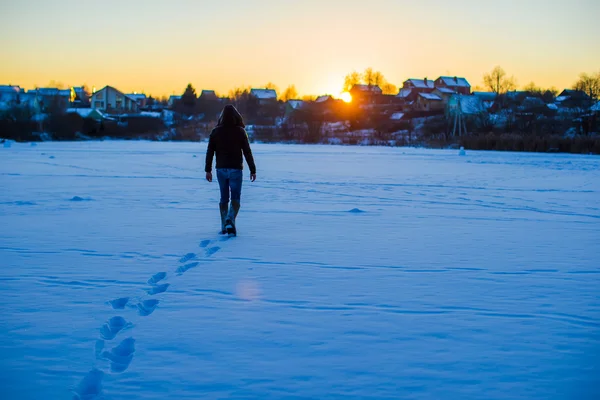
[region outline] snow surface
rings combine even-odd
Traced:
[[[237,238],[223,240],[218,235],[218,187],[203,180],[203,156],[207,143],[108,142],[19,144],[0,149],[0,352],[2,399],[212,399],[216,398],[305,399],[599,399],[600,300],[599,227],[600,158],[590,156],[476,152],[460,157],[455,150],[325,146],[253,145],[259,177],[252,185],[245,176]]]

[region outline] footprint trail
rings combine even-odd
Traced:
[[[133,358],[133,355],[135,351],[135,339],[131,338],[127,338],[122,341],[117,347],[113,348],[110,352],[106,351],[102,353],[103,357],[111,361],[111,371],[117,373],[124,372],[129,366]]]
[[[134,324],[128,321],[122,316],[117,315],[109,318],[100,328],[100,338],[95,341],[94,348],[94,356],[96,360],[110,360],[110,371],[114,373],[122,373],[128,369],[133,359],[135,351],[135,339],[131,337],[126,338],[110,350],[106,349],[106,344],[115,339],[123,331],[132,328]],[[75,388],[71,390],[75,400],[94,400],[102,398],[102,382],[106,373],[96,367],[89,371]],[[132,298],[128,296],[114,299],[106,302],[114,310],[136,309],[139,316],[146,317],[154,313],[160,303],[158,299],[151,298],[147,299]],[[156,272],[145,282],[150,286],[145,292],[151,296],[166,292],[171,284],[164,282],[167,277],[167,272]],[[180,276],[186,272],[200,265],[197,254],[190,252],[181,257],[178,261],[182,264],[175,270],[176,276]],[[210,246],[213,240],[207,239],[199,242],[199,247],[204,249],[204,257],[210,257],[222,249],[218,246]],[[229,238],[221,238],[222,241]]]

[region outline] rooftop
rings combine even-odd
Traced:
[[[455,87],[469,87],[471,86],[465,78],[461,77],[460,77],[441,76],[437,79],[442,81],[446,86]]]
[[[442,99],[441,97],[435,94],[431,93],[419,93],[419,96],[426,99],[436,101],[441,101]]]
[[[264,100],[271,99],[275,99],[277,98],[277,94],[275,90],[273,89],[251,89],[251,94],[257,98],[260,99]]]
[[[356,84],[352,87],[351,91],[357,90],[365,92],[373,92],[382,93],[382,89],[379,86],[375,85]]]
[[[429,80],[426,78],[422,79],[418,79],[412,78],[407,80],[403,83],[409,82],[413,86],[417,88],[428,89],[426,88],[432,89],[435,87],[434,82],[433,80]]]

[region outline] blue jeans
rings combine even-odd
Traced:
[[[231,192],[231,201],[240,201],[243,177],[242,169],[217,169],[217,178],[220,189],[220,203],[224,204],[229,202],[230,192]]]

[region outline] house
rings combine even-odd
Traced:
[[[565,89],[556,97],[555,101],[560,107],[565,108],[586,108],[592,106],[592,101],[589,95],[583,91],[579,90],[575,90]]]
[[[67,115],[68,114],[77,114],[81,116],[83,118],[93,119],[97,121],[100,121],[106,118],[99,110],[90,108],[70,108],[66,110]]]
[[[103,89],[99,90],[92,94],[91,104],[93,108],[101,111],[121,113],[122,112],[137,112],[139,108],[136,98],[131,97],[127,95],[115,88],[110,86],[105,86]]]
[[[133,92],[135,93],[129,94],[126,95],[131,98],[136,100],[137,103],[140,108],[146,107],[147,103],[147,98],[145,94],[141,93]]]
[[[84,87],[80,86],[80,87],[70,87],[71,94],[70,98],[71,96],[70,102],[72,106],[79,107],[90,107],[90,99],[89,95]]]
[[[334,99],[331,95],[324,95],[317,97],[313,104],[314,106],[313,110],[318,111],[324,114],[336,114],[336,113],[343,101],[338,99]]]
[[[479,98],[486,110],[489,110],[494,104],[498,96],[497,93],[493,92],[473,92],[473,96]]]
[[[296,110],[301,109],[304,105],[305,102],[302,100],[289,100],[288,99],[287,104],[291,109]]]
[[[47,112],[51,110],[66,111],[73,99],[71,89],[45,88],[38,88],[33,90],[29,90],[26,97],[28,97],[27,102],[41,112]]]
[[[600,114],[600,102],[599,100],[596,104],[591,107],[590,111],[595,114]]]
[[[478,115],[487,111],[483,101],[480,97],[471,95],[467,95],[455,94],[450,99],[448,103],[447,110],[455,113],[458,109],[464,115]]]
[[[360,105],[368,104],[372,104],[379,103],[379,98],[383,95],[382,90],[379,86],[375,85],[356,84],[350,89],[350,93],[353,101]]]
[[[7,109],[12,107],[20,103],[20,94],[22,93],[22,89],[18,86],[8,85],[0,85],[0,109]]]
[[[204,114],[207,121],[218,120],[219,116],[221,112],[224,101],[216,95],[215,90],[202,90],[198,99],[196,103],[196,107],[197,111]]]
[[[445,105],[446,104],[447,104],[449,100],[452,95],[456,94],[456,92],[452,89],[451,89],[444,87],[440,87],[435,89],[435,90],[431,93],[436,95],[441,98]]]
[[[379,104],[384,105],[401,105],[403,102],[401,98],[400,98],[396,95],[382,94],[384,95],[382,95],[378,97],[379,101]]]
[[[408,88],[402,88],[396,96],[402,104],[410,105],[415,101],[417,100],[418,92],[418,91]]]
[[[444,102],[442,98],[436,94],[430,93],[419,93],[415,105],[415,109],[421,111],[432,111],[443,110],[445,106]]]
[[[302,100],[287,100],[284,114],[284,118],[286,121],[293,120],[294,120],[294,118],[303,107],[305,106],[305,102]]]
[[[277,92],[273,89],[251,89],[250,94],[256,98],[261,106],[276,103],[277,101]]]
[[[542,99],[538,97],[528,96],[523,101],[520,106],[521,110],[529,111],[542,110],[543,108],[547,108],[545,103]]]
[[[420,79],[415,79],[411,78],[403,82],[403,86],[402,89],[408,89],[416,93],[431,93],[435,88],[435,82],[426,78]]]
[[[198,99],[202,101],[220,101],[220,99],[216,94],[214,90],[202,90],[202,91]]]
[[[446,88],[454,90],[457,93],[466,95],[470,94],[471,90],[471,86],[465,78],[456,76],[452,77],[446,76],[441,76],[435,80],[435,88]]]
[[[168,100],[168,107],[171,108],[180,100],[181,100],[181,96],[179,95],[171,95]]]
[[[323,95],[321,96],[320,96],[315,99],[315,103],[327,103],[332,101],[333,100],[332,96],[328,95]]]

